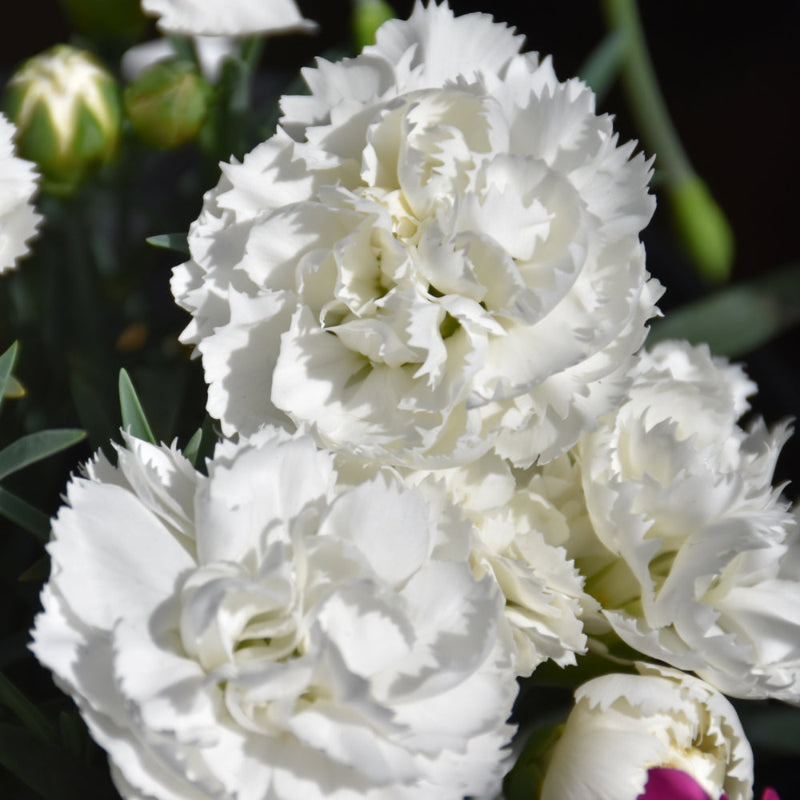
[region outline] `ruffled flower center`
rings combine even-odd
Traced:
[[[490,337],[504,337],[516,325],[532,325],[562,297],[577,276],[581,265],[581,204],[573,187],[538,158],[508,154],[510,133],[501,109],[476,86],[445,90],[412,92],[385,106],[367,128],[359,178],[347,185],[323,185],[317,191],[318,208],[334,241],[327,255],[321,250],[308,253],[298,274],[297,292],[323,329],[335,335],[346,348],[364,357],[365,373],[375,366],[411,367],[410,377],[426,379],[431,388],[441,384],[454,361],[462,362],[466,349],[482,348]]]
[[[258,575],[250,575],[244,566],[223,561],[199,567],[185,581],[181,594],[180,637],[185,651],[210,673],[226,665],[244,666],[255,661],[283,662],[305,651],[306,643],[302,625],[302,612],[298,605],[295,587],[283,564],[274,569],[262,569]]]

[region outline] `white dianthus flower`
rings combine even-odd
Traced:
[[[317,450],[311,439],[265,430],[245,444],[219,444],[205,478],[178,451],[128,438],[116,468],[100,456],[68,487],[67,501],[53,524],[52,575],[42,594],[44,612],[36,618],[32,650],[76,701],[95,739],[108,751],[116,784],[124,798],[209,798],[325,800],[451,798],[494,792],[503,774],[512,727],[506,724],[516,692],[511,636],[502,614],[502,598],[492,579],[475,580],[468,564],[470,528],[452,506],[427,504],[421,493],[381,474],[356,486],[341,486],[331,455]]]
[[[493,575],[505,597],[505,613],[514,635],[517,653],[517,674],[529,676],[540,663],[551,660],[563,667],[576,664],[576,655],[586,651],[586,642],[581,617],[584,595],[582,578],[562,546],[554,546],[551,542],[569,538],[571,520],[556,504],[536,490],[534,483],[515,475],[507,462],[491,453],[467,466],[429,472],[411,472],[405,478],[429,492],[438,485],[474,524],[475,534],[471,558],[476,576],[488,572]]]
[[[29,253],[29,241],[35,236],[41,217],[35,211],[32,200],[37,188],[38,177],[33,164],[16,156],[13,141],[15,126],[0,113],[0,275],[14,268],[19,260]]]
[[[773,697],[800,703],[800,586],[791,570],[797,559],[797,539],[791,533],[796,523],[771,479],[780,449],[789,434],[787,422],[769,431],[760,419],[744,429],[737,424],[755,387],[739,367],[710,356],[708,348],[666,341],[640,357],[628,401],[605,419],[597,432],[585,435],[578,448],[588,515],[605,551],[583,560],[571,551],[587,577],[586,589],[597,599],[614,630],[630,647],[682,669],[693,671],[728,695],[751,698]]]
[[[304,30],[311,31],[317,27],[315,22],[304,19],[294,0],[142,0],[142,9],[146,14],[158,17],[158,27],[163,32],[183,35],[242,36]]]
[[[650,770],[673,769],[685,773],[715,800],[724,794],[727,800],[748,800],[752,799],[753,767],[752,752],[734,708],[727,699],[700,680],[671,669],[639,664],[641,675],[613,674],[594,679],[580,686],[575,693],[576,703],[553,750],[542,787],[541,800],[637,800],[644,791]]]
[[[641,345],[661,287],[647,276],[639,233],[653,212],[654,200],[646,190],[651,168],[632,143],[619,146],[609,117],[596,115],[594,94],[580,81],[558,82],[549,60],[519,53],[523,39],[482,13],[456,18],[447,6],[417,4],[409,21],[389,21],[378,30],[376,43],[356,58],[303,71],[311,96],[283,98],[279,132],[237,163],[224,165],[221,183],[206,195],[203,211],[189,233],[192,260],[176,269],[172,284],[175,298],[194,317],[181,338],[198,346],[209,387],[208,409],[227,433],[251,433],[266,421],[311,432],[322,445],[400,465],[441,468],[471,461],[491,448],[519,466],[547,460],[566,450],[625,394],[629,356]]]

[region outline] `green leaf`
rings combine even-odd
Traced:
[[[653,321],[647,341],[648,347],[666,339],[685,339],[694,344],[706,342],[714,354],[734,358],[743,356],[800,322],[800,266],[795,265],[775,272],[766,277],[722,290],[671,312],[664,318]]]
[[[560,737],[563,730],[563,724],[548,724],[535,729],[528,739],[517,761],[503,781],[503,794],[506,800],[528,800],[539,797],[551,752]]]
[[[96,375],[93,368],[77,361],[70,368],[70,390],[80,423],[87,432],[92,449],[102,448],[108,451],[107,456],[111,454],[110,444],[118,429],[118,425],[112,420],[108,410],[111,406],[113,398],[102,375]]]
[[[0,514],[30,533],[41,542],[45,543],[49,541],[50,535],[50,520],[48,516],[26,502],[0,487]]]
[[[193,435],[188,442],[184,449],[184,455],[194,467],[196,465],[198,453],[203,439],[203,430],[201,426]]]
[[[69,447],[85,438],[86,434],[83,430],[75,429],[53,429],[36,432],[22,437],[0,451],[0,480],[23,468]]]
[[[119,394],[122,422],[123,428],[127,429],[132,436],[155,444],[156,440],[127,371],[121,368],[119,376]]]
[[[107,769],[88,768],[71,754],[54,744],[42,742],[28,731],[16,725],[0,724],[0,764],[45,800],[106,800],[117,795],[109,780]]]
[[[11,373],[16,362],[18,351],[18,343],[14,342],[0,357],[0,406],[2,406],[3,397],[6,395],[7,387],[11,378]]]
[[[605,96],[618,76],[625,60],[630,42],[630,31],[626,28],[620,28],[609,33],[589,55],[577,73],[594,92],[599,99]]]
[[[158,248],[166,249],[178,252],[185,256],[189,256],[190,252],[188,244],[188,238],[186,233],[172,233],[152,236],[146,238],[146,242],[152,246]]]
[[[29,731],[42,742],[55,741],[56,737],[53,727],[35,705],[4,675],[0,672],[0,702],[12,711]]]
[[[24,397],[26,393],[25,387],[12,375],[7,378],[7,379],[4,391],[2,396],[3,398],[18,399]]]
[[[88,732],[80,716],[74,708],[69,711],[62,711],[59,715],[59,728],[60,738],[64,748],[69,754],[79,759],[83,759],[89,749]]]
[[[46,553],[39,558],[18,577],[19,583],[43,583],[48,580],[51,570],[50,556]]]
[[[189,61],[198,66],[198,59],[193,41],[189,36],[170,35],[165,38],[167,38],[176,56],[180,59]]]

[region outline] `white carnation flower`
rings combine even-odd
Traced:
[[[690,776],[714,800],[724,794],[728,800],[748,800],[752,799],[753,767],[752,752],[734,708],[727,699],[700,680],[671,669],[639,664],[640,675],[619,674],[599,677],[584,684],[575,691],[576,703],[553,750],[542,788],[541,800],[636,800],[643,792],[651,769],[665,768],[678,770]]]
[[[437,485],[443,486],[447,495],[474,524],[476,532],[471,555],[474,573],[479,576],[488,571],[495,578],[505,597],[505,613],[513,631],[517,652],[517,674],[529,676],[539,664],[551,659],[561,666],[575,665],[577,655],[586,651],[586,642],[581,619],[583,592],[583,579],[562,547],[548,543],[554,538],[567,539],[571,521],[551,500],[535,490],[533,482],[515,477],[507,461],[489,453],[471,465],[432,472],[418,472],[407,475],[407,480],[430,492]]]
[[[37,188],[38,177],[33,164],[16,156],[13,141],[15,126],[4,116],[0,113],[0,275],[14,268],[19,260],[29,252],[29,240],[35,236],[41,217],[35,211],[32,200]]]
[[[491,579],[474,580],[467,561],[470,530],[453,507],[430,506],[419,492],[381,476],[355,487],[341,487],[331,455],[317,451],[311,440],[265,430],[246,445],[220,444],[205,478],[177,451],[128,438],[116,468],[99,456],[68,488],[68,502],[53,524],[52,575],[42,594],[44,612],[36,618],[32,650],[76,701],[95,739],[108,751],[115,781],[123,797],[168,800],[195,798],[281,799],[460,798],[494,791],[504,771],[505,751],[513,729],[505,723],[516,695],[510,634],[501,614],[502,598]]]
[[[707,348],[666,341],[640,357],[628,401],[579,444],[587,509],[595,531],[606,551],[576,562],[589,577],[586,584],[619,637],[639,651],[695,673],[730,696],[754,698],[773,697],[800,703],[800,584],[796,579],[797,539],[788,535],[796,524],[778,490],[771,487],[775,461],[789,433],[786,422],[769,431],[760,419],[744,430],[737,424],[755,387],[739,367],[710,356]]]
[[[226,433],[252,433],[265,421],[287,426],[287,417],[326,446],[400,465],[446,467],[471,460],[491,448],[520,466],[552,458],[568,448],[625,394],[628,358],[640,346],[661,288],[647,276],[639,232],[652,215],[654,201],[647,191],[650,167],[631,142],[620,147],[608,116],[596,116],[594,94],[580,81],[559,82],[549,61],[519,52],[523,39],[482,13],[455,18],[447,6],[417,4],[409,21],[390,21],[379,29],[376,43],[356,58],[303,71],[311,96],[282,98],[282,128],[238,163],[227,164],[188,235],[192,259],[175,270],[172,286],[177,301],[194,316],[181,339],[198,345],[209,386],[208,408]]]
[[[183,35],[246,36],[293,31],[314,31],[317,23],[304,19],[294,0],[142,0],[142,9],[146,14],[158,17],[158,27],[163,32]]]

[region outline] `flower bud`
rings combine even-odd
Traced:
[[[124,109],[136,133],[151,146],[165,149],[177,147],[195,138],[207,115],[212,93],[212,87],[189,61],[173,61],[157,63],[145,71],[125,89],[123,96]]]
[[[636,667],[640,674],[608,674],[589,681],[576,689],[575,704],[552,750],[541,790],[541,800],[618,800],[753,800],[753,754],[734,708],[724,696],[699,679],[680,671],[639,662]]]
[[[121,113],[116,80],[91,54],[68,45],[58,45],[26,61],[8,83],[6,105],[9,115],[18,126],[17,147],[21,156],[38,164],[44,178],[43,189],[58,194],[70,194],[91,170],[109,161],[116,152],[121,128]]]
[[[703,276],[713,282],[723,282],[729,277],[734,257],[734,235],[725,214],[710,193],[706,184],[699,177],[695,176],[690,179],[679,183],[670,189],[670,196],[674,224],[686,250]]]
[[[351,22],[353,39],[355,46],[359,51],[366,46],[375,44],[375,34],[378,28],[385,22],[395,17],[394,9],[384,0],[355,0]]]

